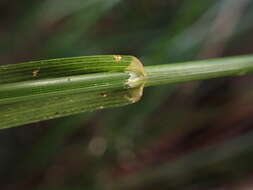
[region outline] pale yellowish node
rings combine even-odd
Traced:
[[[145,73],[143,65],[140,61],[140,60],[135,57],[133,57],[133,59],[131,63],[126,69],[126,71],[131,71],[139,73],[141,76],[145,77],[146,75],[146,73]]]
[[[133,57],[133,59],[131,63],[126,69],[127,72],[129,73],[130,77],[127,81],[126,83],[129,87],[129,90],[130,96],[126,96],[127,99],[132,103],[134,103],[140,100],[143,94],[143,91],[145,83],[146,74],[144,70],[144,68],[140,60],[135,57]]]

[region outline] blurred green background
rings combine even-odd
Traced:
[[[179,189],[200,190],[253,189],[253,76],[218,79],[147,88],[141,101],[133,105],[41,122],[15,128],[0,131],[0,190],[56,190],[145,189]],[[0,0],[0,64],[8,64],[34,60],[62,57],[107,54],[116,54],[133,55],[139,57],[145,65],[165,64],[176,62],[253,53],[253,0],[71,0]]]

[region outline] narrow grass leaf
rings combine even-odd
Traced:
[[[42,120],[50,119],[64,116],[82,112],[129,104],[138,101],[142,95],[143,83],[142,79],[143,73],[143,68],[140,62],[135,58],[131,56],[108,55],[106,56],[90,56],[74,58],[67,58],[39,61],[1,66],[0,71],[0,128],[10,127]]]

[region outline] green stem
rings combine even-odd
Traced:
[[[253,55],[248,56],[244,56],[227,58],[223,58],[208,60],[195,61],[183,63],[172,64],[152,66],[148,66],[144,67],[147,77],[145,87],[161,85],[165,84],[183,82],[197,80],[202,80],[206,79],[222,77],[231,76],[239,76],[247,74],[253,72]]]
[[[10,65],[0,66],[0,128],[7,128],[33,122],[75,114],[87,111],[92,111],[100,109],[131,104],[136,102],[141,98],[144,87],[173,83],[207,79],[221,77],[242,75],[253,72],[253,56],[246,56],[189,62],[178,64],[174,64],[150,66],[143,67],[139,60],[131,56],[109,55],[91,56],[37,61]]]

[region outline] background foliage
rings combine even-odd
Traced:
[[[52,120],[0,131],[0,189],[72,190],[87,189],[209,189],[243,189],[252,187],[253,170],[251,162],[253,155],[252,147],[253,123],[253,101],[252,76],[236,77],[155,87],[145,89],[143,100],[134,105]],[[131,0],[21,0],[0,0],[0,52],[1,64],[5,64],[50,58],[105,54],[125,54],[138,56],[145,65],[158,64],[253,53],[252,38],[253,1],[249,0]]]

